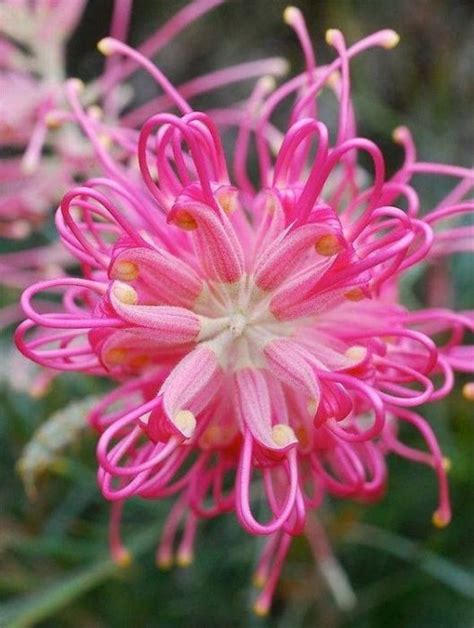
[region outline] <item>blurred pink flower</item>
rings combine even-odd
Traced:
[[[0,9],[0,145],[24,151],[20,157],[0,157],[0,237],[21,240],[43,224],[53,206],[57,204],[67,189],[97,172],[93,147],[78,131],[76,115],[70,111],[64,89],[65,75],[65,42],[80,19],[85,1],[74,2],[4,2]],[[130,94],[125,81],[141,66],[134,60],[115,57],[107,58],[103,73],[95,80],[84,86],[83,100],[87,105],[87,114],[99,142],[110,145],[116,159],[126,161],[134,152],[137,132],[133,129],[147,117],[147,102],[122,115],[124,104],[129,104]],[[265,73],[278,75],[286,72],[286,64],[279,57],[246,63],[197,78],[182,87],[183,93],[194,95],[223,86],[233,81],[247,80]],[[186,5],[149,36],[138,49],[144,54],[152,57],[190,24],[202,15],[220,4],[224,0],[196,0]],[[109,30],[118,39],[126,39],[132,6],[131,0],[116,0]],[[15,261],[14,274],[18,279],[23,272],[26,282],[31,273],[29,255],[27,267],[22,268],[22,256],[18,255],[3,262],[0,255],[0,266],[10,266]],[[0,326],[15,320],[15,306],[0,313]],[[150,103],[155,108],[166,106],[166,102],[155,99]],[[55,246],[53,242],[51,253],[53,257]]]
[[[57,214],[57,227],[64,245],[83,267],[83,276],[42,281],[24,291],[22,305],[28,318],[16,331],[19,350],[46,368],[109,376],[120,383],[93,411],[89,421],[100,433],[98,445],[99,483],[106,498],[115,502],[111,523],[111,547],[118,562],[128,558],[118,534],[122,502],[135,494],[151,500],[177,494],[177,500],[164,529],[157,560],[164,566],[172,562],[175,532],[184,520],[184,534],[176,556],[181,565],[191,561],[198,520],[234,511],[242,527],[252,534],[269,536],[255,578],[263,587],[254,609],[266,614],[292,537],[305,532],[316,549],[322,545],[314,514],[326,493],[370,502],[382,496],[386,481],[385,455],[391,451],[435,469],[440,493],[433,519],[436,526],[446,526],[451,516],[446,475],[447,462],[427,421],[415,409],[447,396],[453,387],[453,370],[473,372],[472,350],[461,346],[465,330],[474,331],[473,313],[439,308],[409,312],[398,300],[399,279],[416,264],[450,253],[459,232],[452,226],[437,230],[447,218],[473,211],[473,200],[463,200],[474,180],[472,169],[417,161],[411,135],[402,127],[394,135],[405,148],[405,162],[391,178],[386,178],[383,154],[375,143],[357,135],[350,93],[349,60],[372,46],[393,47],[399,39],[392,30],[379,31],[348,48],[340,31],[328,30],[327,41],[338,53],[333,63],[317,68],[303,18],[297,9],[289,8],[284,16],[300,38],[306,61],[306,71],[276,88],[269,78],[260,79],[244,107],[205,113],[194,111],[182,94],[143,56],[111,37],[98,44],[105,55],[119,54],[146,67],[180,114],[155,113],[142,125],[136,151],[141,175],[126,162],[116,159],[100,139],[100,124],[81,107],[78,82],[68,81],[67,95],[75,116],[90,139],[105,174],[67,192]],[[411,179],[417,172],[458,179],[458,186],[432,211],[423,213]],[[324,88],[332,90],[338,102],[338,126],[333,138],[318,114],[318,97]],[[40,313],[31,301],[40,292],[57,290],[62,294],[62,311]],[[268,518],[263,524],[253,513],[251,491],[255,477],[261,477]],[[426,442],[426,451],[413,449],[399,440],[398,427],[405,422],[415,427]],[[279,104],[290,95],[296,95],[286,130],[281,133],[271,119]],[[229,171],[218,128],[231,125],[239,129]],[[260,177],[256,186],[247,170],[251,139],[255,141]],[[366,153],[373,165],[371,176],[357,166],[359,153]],[[448,331],[449,342],[438,348],[431,337]],[[136,140],[127,135],[130,154]],[[473,248],[468,237],[461,248]]]

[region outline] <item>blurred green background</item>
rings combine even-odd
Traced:
[[[106,539],[108,510],[95,485],[94,439],[83,429],[49,475],[40,480],[35,498],[28,500],[14,464],[37,428],[54,412],[77,400],[105,391],[107,384],[87,377],[61,376],[44,399],[34,399],[10,386],[4,373],[16,366],[7,348],[12,330],[3,333],[0,418],[1,451],[0,516],[0,626],[87,627],[231,627],[244,626],[368,628],[472,627],[474,623],[474,425],[472,408],[457,389],[449,399],[427,410],[446,455],[452,459],[451,484],[454,515],[452,524],[444,531],[432,528],[431,515],[436,503],[436,479],[431,470],[391,457],[388,493],[376,506],[330,502],[321,512],[336,552],[356,591],[358,603],[353,612],[340,612],[320,577],[304,538],[295,541],[282,576],[270,617],[263,620],[253,617],[250,579],[260,542],[241,531],[231,515],[200,527],[196,560],[190,568],[161,572],[154,566],[154,549],[169,503],[130,502],[125,510],[124,537],[136,556],[132,567],[121,571],[108,560]],[[377,50],[366,53],[352,64],[353,91],[360,132],[380,144],[392,169],[402,156],[391,140],[391,130],[403,122],[413,130],[421,158],[470,165],[474,143],[472,122],[474,41],[474,5],[467,0],[307,0],[296,4],[304,10],[320,62],[333,58],[323,39],[328,27],[341,28],[350,42],[379,28],[393,27],[401,34],[401,43],[394,51]],[[158,56],[159,65],[175,83],[228,64],[275,54],[290,58],[293,73],[303,67],[295,36],[280,18],[286,3],[279,0],[232,0],[198,21]],[[99,72],[102,62],[94,43],[106,33],[112,2],[90,0],[82,23],[68,46],[69,73],[89,80]],[[135,0],[131,38],[134,45],[175,12],[184,2]],[[455,259],[452,264],[457,306],[472,307],[473,260]],[[420,181],[421,196],[427,208],[449,188],[449,181]],[[248,94],[248,84],[223,90],[201,104],[224,105]],[[135,80],[139,101],[154,95],[154,87],[140,75]],[[54,237],[51,223],[34,236],[36,244]],[[411,300],[423,289],[414,277],[405,291]]]

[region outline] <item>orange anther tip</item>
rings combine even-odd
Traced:
[[[174,559],[170,556],[166,556],[168,557],[162,557],[158,558],[156,562],[157,566],[160,570],[166,571],[170,570],[174,563]]]
[[[256,615],[260,617],[264,617],[268,615],[269,610],[267,605],[262,603],[262,602],[257,601],[253,606],[253,610]]]
[[[127,550],[123,549],[125,550],[120,551],[114,558],[114,561],[118,567],[122,568],[126,568],[130,566],[133,561],[133,557],[131,553]]]
[[[123,281],[132,281],[138,278],[139,273],[139,269],[136,263],[130,261],[120,260],[113,266],[112,273],[112,278],[117,279]]]
[[[433,514],[432,518],[432,522],[434,526],[441,529],[446,527],[450,522],[450,518],[442,515],[437,509]]]
[[[328,257],[332,256],[340,252],[341,248],[340,242],[336,236],[332,234],[327,234],[320,237],[315,244],[315,248],[318,254],[323,256]]]
[[[187,552],[182,552],[184,553],[178,553],[177,557],[176,558],[176,563],[179,567],[184,568],[188,568],[193,562],[193,556],[191,553]]]
[[[464,398],[470,401],[474,401],[474,382],[468,382],[463,386],[462,391]]]
[[[110,37],[106,37],[102,39],[97,43],[97,49],[105,56],[112,54],[113,50],[113,41]]]
[[[383,44],[385,48],[389,49],[393,48],[397,46],[400,40],[400,36],[399,35],[396,31],[392,30],[391,30],[387,32],[386,38]]]

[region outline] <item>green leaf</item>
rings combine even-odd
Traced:
[[[124,570],[118,566],[107,556],[103,558],[67,577],[53,582],[43,589],[0,606],[0,626],[7,626],[11,628],[28,628],[47,618],[52,616],[58,611],[63,608],[82,595],[116,574]],[[155,524],[138,534],[130,545],[130,549],[133,555],[140,555],[154,545],[159,531],[159,527]]]

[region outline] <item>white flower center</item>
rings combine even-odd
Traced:
[[[205,342],[216,352],[224,368],[231,370],[246,367],[264,367],[263,350],[267,342],[275,338],[289,336],[294,332],[294,324],[280,321],[275,318],[269,309],[271,294],[256,287],[250,275],[235,284],[208,283],[193,309],[198,314],[202,317],[202,328],[197,342]]]

